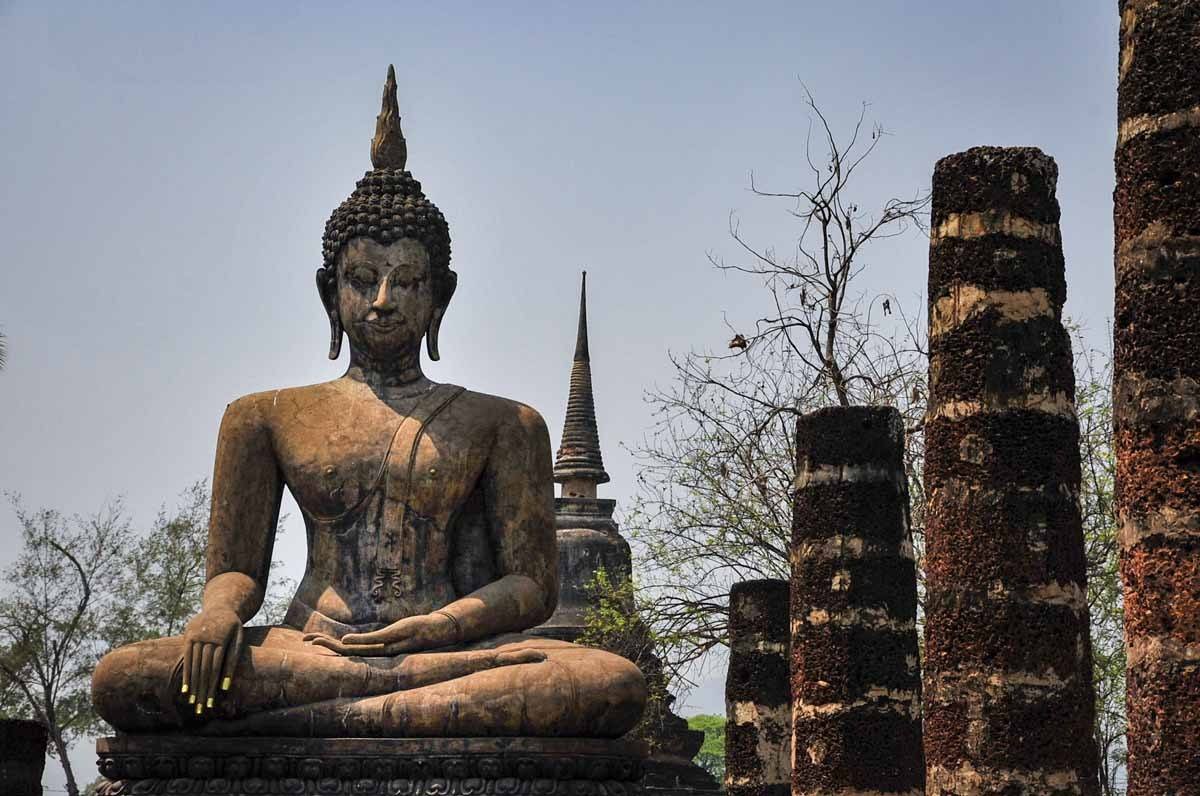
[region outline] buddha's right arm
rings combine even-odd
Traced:
[[[213,705],[220,691],[230,690],[243,638],[243,626],[260,608],[265,592],[282,492],[282,478],[270,439],[270,430],[264,418],[263,405],[271,396],[260,394],[241,398],[228,406],[220,427],[214,471],[207,552],[207,578],[201,611],[185,627],[181,695],[186,693],[198,716]]]
[[[281,501],[283,481],[271,439],[270,429],[265,417],[273,392],[242,397],[227,407],[219,432],[214,470],[207,556],[207,579],[203,601],[204,609],[224,608],[234,611],[244,623],[256,614],[264,599]]]

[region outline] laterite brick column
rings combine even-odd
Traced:
[[[1121,25],[1115,203],[1116,265],[1114,404],[1118,511],[1126,610],[1128,739],[1128,792],[1131,796],[1200,793],[1200,0],[1121,1]]]
[[[789,583],[782,580],[754,580],[735,584],[730,592],[729,621],[730,658],[726,682],[726,754],[725,789],[728,796],[787,796],[791,788],[791,703],[787,652],[789,637],[788,623]]]
[[[1094,713],[1084,551],[1078,502],[1080,467],[1071,344],[1060,318],[1066,290],[1056,195],[1057,166],[1038,149],[980,147],[941,159],[934,169],[929,285],[930,369],[925,448],[926,517],[925,742],[929,794],[994,795],[1098,794],[1097,757],[1091,729]]]
[[[917,590],[903,454],[904,440],[900,414],[890,407],[837,407],[806,414],[797,421],[797,462],[792,551],[791,638],[793,713],[792,793],[799,796],[903,794],[921,796],[925,779],[920,722],[920,677],[916,626]]]

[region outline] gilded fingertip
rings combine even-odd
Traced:
[[[193,694],[189,696],[189,704],[195,704],[196,702],[196,696]]]
[[[188,685],[184,682],[181,687],[181,693],[185,694],[188,693],[189,689]]]
[[[214,701],[212,697],[209,697],[206,702],[206,707],[211,709],[214,705]]]
[[[196,704],[195,709],[195,714],[197,715],[201,715],[203,706],[200,704]]]
[[[221,689],[225,691],[230,690],[231,686],[231,677],[227,676],[222,680]]]

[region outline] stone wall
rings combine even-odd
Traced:
[[[730,592],[729,619],[730,656],[726,682],[726,755],[725,788],[728,796],[787,796],[791,789],[791,706],[788,655],[789,584],[782,580],[755,580],[735,584]]]
[[[1200,0],[1128,0],[1120,3],[1121,19],[1115,207],[1116,265],[1114,408],[1118,505],[1125,596],[1128,661],[1128,793],[1133,796],[1199,792],[1200,784],[1200,427],[1200,163]]]
[[[1054,161],[1037,149],[979,147],[940,160],[934,170],[929,276],[930,368],[925,460],[926,514],[925,743],[929,794],[1098,794],[1084,550],[1078,502],[1080,467],[1071,344],[1060,315],[1066,292]]]
[[[792,551],[791,636],[793,711],[793,794],[922,794],[925,776],[920,725],[920,678],[916,627],[917,589],[903,453],[903,430],[898,412],[888,407],[829,408],[805,415],[797,422],[797,469]]]

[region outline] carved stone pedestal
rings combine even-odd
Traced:
[[[302,796],[615,796],[641,796],[643,748],[640,744],[617,740],[554,738],[404,739],[212,738],[160,735],[104,737],[97,742],[99,771],[108,779],[99,789],[100,796],[126,796],[130,794],[183,794],[235,796]]]

